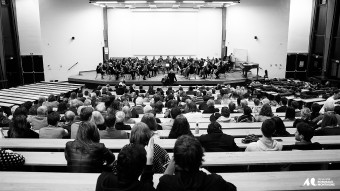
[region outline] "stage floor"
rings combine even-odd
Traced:
[[[243,76],[241,71],[235,71],[231,73],[227,73],[226,77],[221,73],[219,79],[215,79],[215,74],[213,78],[208,77],[208,79],[202,79],[197,74],[196,79],[193,77],[191,77],[190,80],[181,75],[176,73],[177,82],[173,85],[205,85],[228,84],[243,84],[247,79]],[[79,75],[71,76],[68,79],[69,82],[79,83],[83,83],[88,86],[102,84],[106,84],[115,85],[124,79],[122,76],[117,81],[113,76],[111,80],[105,75],[103,80],[99,74],[96,79],[96,71],[84,71],[79,73]],[[134,84],[139,85],[146,85],[144,86],[152,85],[157,86],[162,85],[161,80],[165,74],[161,73],[154,77],[148,78],[145,80],[141,77],[134,80],[125,77],[126,85]],[[253,80],[257,80],[256,73],[248,72],[248,79]],[[264,78],[259,76],[258,79],[260,80]]]

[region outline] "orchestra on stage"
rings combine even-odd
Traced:
[[[128,73],[133,81],[137,76],[144,79],[153,77],[160,73],[166,74],[171,70],[176,72],[184,76],[188,79],[193,75],[196,79],[196,75],[198,75],[203,79],[216,77],[214,78],[219,79],[219,75],[230,71],[233,67],[234,63],[231,56],[227,57],[227,56],[222,59],[220,58],[214,58],[210,59],[208,56],[206,59],[200,58],[202,59],[186,58],[182,57],[181,59],[174,56],[171,59],[169,55],[164,59],[161,55],[157,60],[154,56],[151,60],[146,56],[142,59],[137,58],[139,57],[131,58],[132,57],[119,59],[117,58],[112,58],[109,60],[99,64],[96,69],[97,74],[96,79],[100,73],[102,80],[106,74],[110,81],[113,76],[117,81],[121,77],[125,77]]]

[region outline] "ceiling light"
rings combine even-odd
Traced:
[[[197,4],[202,3],[206,3],[203,1],[183,1],[183,3],[193,3]]]
[[[96,1],[96,3],[101,4],[106,4],[115,3],[119,3],[116,1]]]
[[[154,1],[154,3],[176,3],[176,1]]]
[[[147,3],[147,1],[125,1],[125,3],[133,4],[138,3]]]

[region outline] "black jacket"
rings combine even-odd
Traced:
[[[276,112],[286,112],[287,106],[282,106],[278,108],[277,107]]]
[[[180,171],[182,172],[176,172],[176,174],[174,175],[164,175],[160,178],[159,183],[157,187],[157,190],[162,191],[183,191],[187,190],[194,191],[194,190],[201,191],[213,191],[236,191],[236,187],[233,184],[226,181],[219,175],[215,174],[210,174],[208,175],[201,171],[196,171],[198,172],[191,174],[191,173]]]
[[[219,112],[219,109],[214,107],[208,107],[202,112],[205,113],[212,113]]]
[[[107,149],[103,143],[99,143],[85,144],[76,140],[74,141],[70,141],[66,143],[65,153],[65,157],[67,161],[68,170],[72,172],[101,172],[107,167],[103,166],[104,162],[109,165],[112,164],[115,159],[115,157],[109,149]]]
[[[118,177],[112,172],[104,172],[99,176],[97,180],[96,191],[109,191],[113,190],[120,191],[151,191],[156,189],[153,186],[153,176],[152,165],[148,166],[150,165],[146,166],[142,174],[140,182],[138,179],[132,181],[130,180],[118,180]]]
[[[122,122],[119,122],[115,124],[115,129],[120,130],[131,130],[131,126],[130,125],[126,125]]]
[[[224,152],[239,151],[239,149],[234,140],[234,137],[231,136],[223,133],[213,133],[209,134],[201,135],[198,139],[203,147],[204,147],[206,152]]]

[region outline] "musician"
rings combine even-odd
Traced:
[[[173,85],[175,79],[177,81],[176,75],[172,69],[169,71],[168,77],[170,86],[171,85]]]
[[[103,64],[101,63],[100,62],[98,66],[97,64],[96,70],[96,74],[97,72],[95,79],[97,78],[98,74],[101,74],[101,79],[104,79],[104,73],[105,73],[103,69]]]
[[[228,61],[230,64],[230,66],[229,66],[231,69],[234,68],[236,60],[236,59],[233,54],[232,52],[229,56]]]

